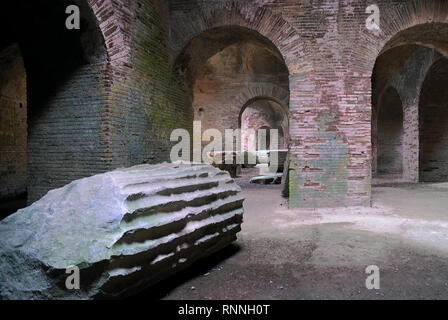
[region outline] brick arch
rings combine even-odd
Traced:
[[[256,85],[252,85],[244,88],[240,94],[234,98],[234,103],[237,105],[242,105],[242,111],[244,107],[248,102],[258,98],[269,98],[274,100],[282,105],[287,111],[289,104],[289,91],[279,86],[258,84]]]
[[[435,49],[442,54],[448,55],[448,42],[442,39],[448,39],[448,1],[413,0],[406,4],[391,3],[387,1],[380,1],[379,6],[381,15],[380,30],[376,31],[371,31],[364,27],[364,20],[360,21],[362,25],[357,37],[358,45],[353,48],[353,59],[352,63],[359,66],[365,80],[362,85],[365,93],[361,99],[365,102],[364,110],[372,112],[372,77],[375,64],[380,56],[392,49],[410,44],[414,44]],[[405,114],[405,144],[415,144],[418,133],[414,129],[418,124],[418,118],[416,110],[418,103],[418,98],[410,101],[400,94],[400,90],[397,90],[401,97]],[[418,182],[418,168],[415,168],[416,156],[413,152],[405,157],[405,170],[404,175],[408,181]],[[368,149],[370,153],[370,165],[372,165],[373,154],[372,145],[368,144]]]
[[[130,24],[134,17],[135,5],[133,1],[129,1],[130,10],[125,11],[121,9],[122,5],[120,5],[116,2],[111,0],[87,0],[88,4],[93,12],[97,20],[97,24],[101,32],[106,48],[107,59],[112,66],[123,67],[127,65],[131,56],[131,38],[130,33],[131,29]]]
[[[279,104],[284,113],[288,120],[289,121],[290,116],[287,102],[281,100],[273,96],[265,95],[258,95],[246,100],[241,106],[242,106],[239,113],[238,120],[238,124],[240,128],[241,126],[242,116],[244,112],[249,105],[255,101],[260,100],[270,100],[275,102]]]
[[[25,138],[21,152],[26,158],[22,165],[26,181],[23,190],[28,191],[28,202],[30,203],[44,195],[48,190],[59,187],[85,175],[107,170],[108,163],[102,160],[108,155],[108,137],[103,135],[107,109],[106,102],[109,77],[105,75],[110,65],[111,46],[106,44],[107,24],[106,20],[108,1],[71,0],[39,1],[6,1],[2,3],[2,24],[7,23],[15,30],[24,30],[4,37],[8,46],[10,41],[19,44],[25,72],[26,94],[20,97],[19,105],[25,107],[21,121]],[[79,32],[64,29],[65,8],[70,5],[78,5],[81,16],[81,28]],[[58,156],[49,158],[47,154],[57,154]],[[84,127],[80,131],[79,122]],[[45,170],[41,170],[44,163]],[[7,28],[2,29],[7,33]]]
[[[200,10],[194,10],[188,13],[182,12],[182,15],[173,14],[171,18],[171,46],[174,52],[175,57],[179,56],[189,43],[193,39],[202,33],[214,28],[232,26],[243,27],[257,32],[275,45],[281,54],[289,70],[290,74],[296,73],[294,63],[299,59],[304,58],[305,52],[305,48],[303,43],[300,39],[299,33],[292,27],[283,18],[272,13],[269,9],[257,6],[255,2],[235,2],[231,1],[218,7],[211,6]]]
[[[380,31],[370,31],[365,28],[361,29],[358,39],[360,43],[359,48],[364,51],[362,58],[360,55],[361,62],[366,72],[372,72],[376,59],[384,52],[398,46],[408,44],[413,41],[417,44],[438,49],[438,51],[448,57],[448,44],[442,44],[437,38],[444,35],[440,34],[431,35],[431,29],[436,30],[438,25],[444,25],[448,28],[448,2],[441,0],[432,1],[428,0],[414,0],[408,5],[391,5],[386,2],[379,6],[381,14]],[[414,32],[418,28],[426,28],[423,37],[426,41],[421,40],[417,41],[418,34]]]
[[[379,175],[398,175],[402,179],[404,171],[403,154],[404,150],[403,146],[404,128],[404,120],[405,112],[402,98],[398,90],[390,84],[379,99],[377,114],[375,120],[377,123],[373,125],[372,136],[376,136],[372,140],[374,150],[373,155],[373,168],[372,173]]]
[[[444,58],[438,58],[430,67],[426,74],[420,89],[418,100],[419,128],[419,162],[418,166],[420,182],[446,182],[448,179],[448,169],[447,171],[448,158],[446,154],[446,150],[448,146],[448,132],[447,128],[448,120],[448,107],[447,105],[448,95],[446,91],[446,82],[448,78],[448,59]]]
[[[404,109],[405,105],[402,101],[406,101],[402,94],[401,90],[398,88],[397,84],[393,81],[392,81],[382,88],[381,92],[378,93],[378,102],[379,102],[376,110],[377,114],[380,112],[381,106],[381,102],[385,95],[387,91],[394,90],[402,102],[402,105]]]
[[[248,105],[257,100],[262,99],[266,99],[271,100],[276,102],[280,105],[284,112],[289,124],[290,113],[289,112],[289,91],[283,88],[278,86],[268,85],[258,85],[250,86],[244,89],[239,95],[235,97],[234,102],[236,105],[240,105],[241,107],[238,117],[238,125],[241,129],[242,121],[242,116],[244,112]],[[289,126],[284,134],[289,136]]]
[[[269,100],[274,102],[279,105],[284,117],[286,118],[286,122],[283,126],[283,120],[280,127],[282,134],[283,138],[282,142],[288,142],[289,146],[290,132],[290,125],[289,123],[290,117],[288,105],[289,97],[289,92],[282,88],[279,88],[281,93],[286,94],[287,98],[281,94],[279,95],[275,94],[271,96],[267,95],[270,92],[264,92],[267,94],[256,95],[256,92],[250,92],[250,95],[244,97],[241,95],[236,98],[237,103],[240,103],[241,107],[238,117],[238,128],[242,130],[242,133],[244,133],[243,126],[243,115],[246,109],[253,103],[260,100]],[[256,128],[257,131],[263,126]],[[244,140],[247,139],[247,135],[245,138],[241,138]]]

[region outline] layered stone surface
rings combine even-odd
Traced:
[[[207,165],[165,164],[156,165],[142,165],[101,174],[75,181],[61,188],[48,192],[43,198],[2,221],[0,225],[0,296],[4,299],[85,299],[126,296],[140,290],[184,268],[197,260],[225,247],[236,239],[236,235],[241,229],[244,199],[240,194],[240,187],[235,184],[228,173]],[[65,283],[68,276],[65,269],[76,265],[80,270],[80,290],[68,290]]]

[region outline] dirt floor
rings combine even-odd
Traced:
[[[252,186],[244,184],[243,192],[246,197],[243,229],[234,245],[229,247],[142,294],[146,297],[169,299],[448,299],[448,183],[441,184],[397,185],[381,185],[373,188],[373,208],[365,208],[306,210],[288,210],[286,200],[280,196],[280,186]],[[365,284],[367,276],[365,268],[373,264],[380,268],[380,290],[367,290]]]

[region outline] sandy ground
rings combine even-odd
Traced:
[[[442,184],[396,185],[374,187],[373,192],[373,208],[363,208],[307,210],[287,210],[287,201],[280,196],[280,186],[245,186],[243,192],[246,197],[243,229],[236,243],[207,259],[203,260],[176,276],[141,294],[142,297],[173,299],[448,299],[448,183]],[[367,290],[365,284],[367,276],[365,269],[370,265],[377,265],[380,269],[380,290]]]

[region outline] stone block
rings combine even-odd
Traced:
[[[239,194],[241,190],[227,173],[208,165],[162,164],[158,165],[144,165],[121,169],[74,181],[66,186],[49,192],[40,200],[0,222],[0,298],[5,299],[88,299],[118,297],[126,296],[139,291],[183,269],[199,259],[217,251],[235,241],[242,222],[244,198]],[[66,269],[76,265],[80,271],[80,290],[67,290],[65,283],[67,278]]]

